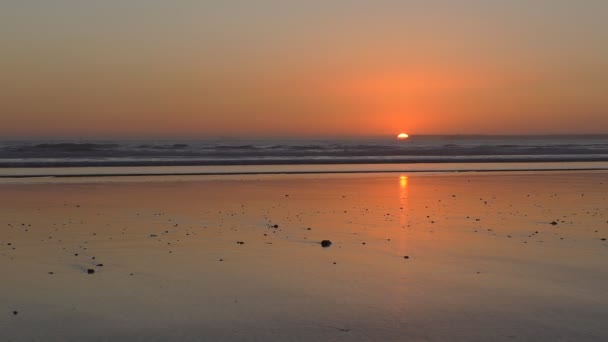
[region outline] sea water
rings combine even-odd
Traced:
[[[583,135],[579,136],[413,136],[406,140],[398,140],[391,137],[347,139],[246,139],[226,138],[191,140],[38,140],[0,141],[0,175],[6,175],[116,174],[230,173],[285,172],[357,172],[408,171],[510,169],[602,169],[608,161],[608,135]]]

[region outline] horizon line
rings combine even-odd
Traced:
[[[309,140],[313,140],[369,139],[388,139],[395,138],[398,133],[392,135],[385,134],[371,135],[299,135],[283,136],[279,135],[231,136],[227,135],[207,136],[177,136],[165,135],[133,136],[107,136],[103,137],[97,136],[84,137],[68,136],[51,136],[29,137],[24,136],[18,137],[8,137],[0,138],[0,141],[23,141],[42,140],[51,141],[55,140],[68,141],[115,140],[198,140],[202,141],[207,140],[299,140],[304,139]],[[494,138],[507,137],[590,137],[608,137],[608,132],[606,133],[544,133],[522,134],[484,134],[480,133],[468,134],[455,133],[443,134],[409,134],[409,139],[420,137],[436,137],[459,138],[486,137]]]

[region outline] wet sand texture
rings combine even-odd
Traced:
[[[608,340],[608,242],[608,172],[531,172],[486,174],[305,176],[242,177],[234,179],[196,177],[132,182],[128,179],[73,183],[57,181],[0,185],[0,329],[3,341],[73,341],[94,340],[129,341],[234,341],[599,341]]]

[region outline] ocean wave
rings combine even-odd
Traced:
[[[563,138],[479,137],[458,138],[454,137],[414,137],[405,142],[384,139],[318,140],[253,140],[217,141],[209,140],[193,141],[62,141],[42,142],[38,141],[0,142],[0,167],[23,166],[37,166],[136,165],[231,165],[324,163],[414,163],[422,160],[431,162],[466,161],[541,161],[545,160],[560,161],[604,161],[608,155],[608,136],[592,137]]]

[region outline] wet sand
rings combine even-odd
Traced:
[[[14,180],[0,183],[0,330],[3,341],[202,341],[601,341],[608,340],[608,241],[608,172],[571,171],[446,174],[396,174],[136,177]],[[332,240],[332,246],[323,249],[321,240]]]

